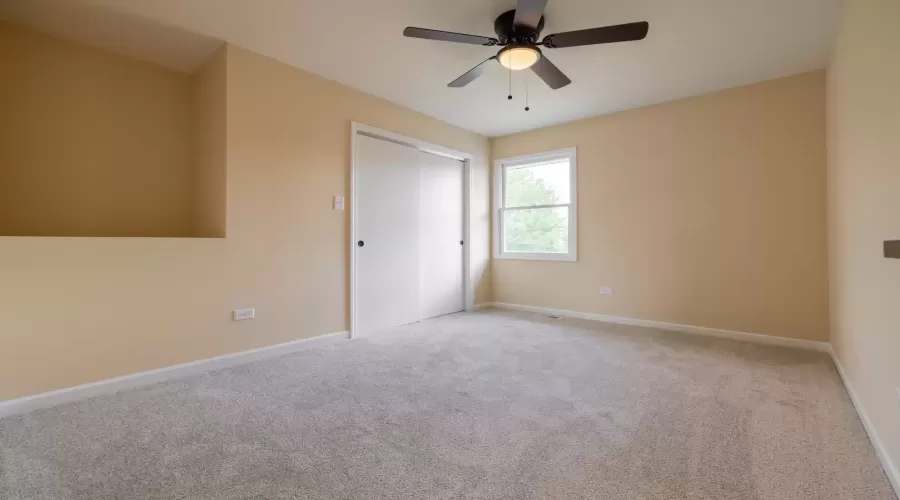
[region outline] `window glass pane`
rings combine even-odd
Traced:
[[[505,252],[544,253],[568,253],[568,223],[569,211],[568,207],[555,207],[551,208],[507,210],[503,212],[503,248]]]
[[[550,163],[505,167],[505,183],[504,187],[505,199],[505,207],[517,207],[543,205],[567,204],[570,200],[569,159],[563,159]]]

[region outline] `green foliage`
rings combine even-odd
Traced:
[[[568,209],[564,207],[514,210],[504,212],[505,252],[564,253],[568,252]],[[506,171],[506,206],[509,207],[558,204],[559,200],[555,191],[548,186],[528,168],[511,168]]]

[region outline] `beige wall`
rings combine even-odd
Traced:
[[[825,199],[825,125],[824,72],[816,72],[500,138],[492,140],[494,159],[576,146],[578,158],[578,263],[502,260],[492,262],[494,301],[596,313],[805,339],[828,340],[828,322]],[[600,287],[613,287],[615,295],[600,295]]]
[[[0,22],[0,235],[113,236],[186,236],[190,234],[192,155],[190,133],[190,86],[188,76],[139,61],[73,44]]]
[[[853,0],[844,2],[844,12],[840,32],[828,71],[829,145],[828,192],[832,329],[832,344],[864,411],[870,419],[893,464],[892,478],[896,488],[900,488],[900,479],[896,468],[900,460],[900,407],[898,403],[900,378],[900,261],[883,258],[883,240],[900,240],[900,28],[900,2],[893,0]]]
[[[349,195],[350,121],[355,120],[473,154],[473,272],[477,302],[489,300],[487,274],[489,230],[488,139],[236,47],[227,47],[227,239],[114,238],[0,238],[0,319],[0,400],[8,399],[159,367],[348,329],[349,213],[331,210],[332,195]],[[237,323],[230,321],[230,310],[240,307],[256,307],[258,319]]]
[[[191,94],[193,137],[194,169],[192,208],[192,234],[215,237],[224,237],[226,232],[226,154],[227,150],[226,137],[226,98],[226,51],[224,47],[191,76]]]

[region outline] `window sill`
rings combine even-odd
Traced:
[[[524,253],[506,252],[508,253],[495,254],[493,259],[500,260],[524,260],[547,261],[573,262],[577,262],[577,254],[562,254],[540,253]]]

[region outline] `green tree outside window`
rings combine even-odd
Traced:
[[[508,252],[539,253],[566,253],[568,249],[568,216],[569,212],[567,207],[548,207],[544,208],[509,210],[503,212],[504,250]],[[535,175],[531,168],[506,168],[505,191],[505,207],[523,207],[539,205],[551,205],[563,203],[554,189],[546,184],[545,180]]]

